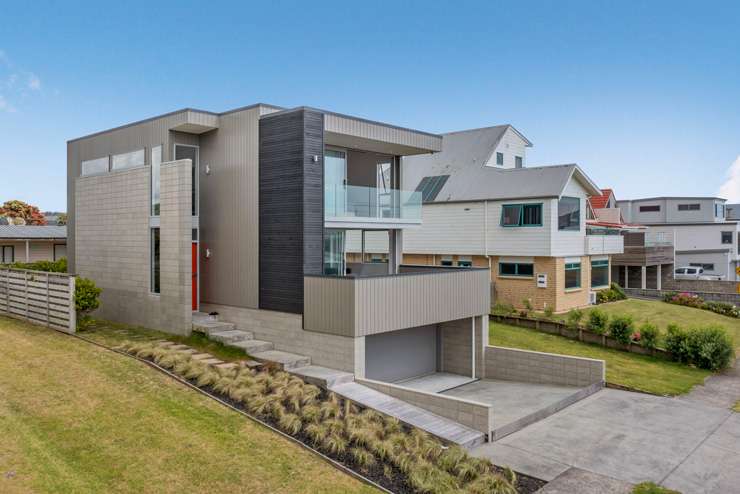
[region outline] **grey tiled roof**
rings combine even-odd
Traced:
[[[66,239],[67,235],[67,226],[46,225],[42,226],[18,225],[0,225],[0,239]]]

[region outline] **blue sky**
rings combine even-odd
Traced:
[[[87,2],[7,2],[0,19],[0,199],[20,198],[52,210],[66,210],[66,140],[79,136],[187,106],[218,112],[259,101],[285,106],[309,105],[437,133],[511,122],[535,144],[528,156],[529,165],[578,162],[601,187],[615,187],[619,199],[653,195],[716,195],[721,188],[740,202],[740,161],[735,167],[735,181],[728,182],[729,169],[740,153],[740,5],[736,2],[497,2],[350,2],[233,2]]]

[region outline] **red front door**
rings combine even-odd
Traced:
[[[198,308],[198,243],[193,241],[192,246],[192,310],[197,312]]]

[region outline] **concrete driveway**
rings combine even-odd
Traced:
[[[740,493],[740,415],[725,409],[691,401],[653,396],[610,389],[605,389],[545,419],[496,442],[483,445],[473,451],[474,455],[487,457],[501,465],[509,465],[515,470],[549,481],[573,467],[623,481],[634,483],[650,480],[686,494],[703,493]]]

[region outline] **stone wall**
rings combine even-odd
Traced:
[[[150,284],[150,167],[143,167],[78,178],[76,182],[75,211],[75,246],[74,250],[76,274],[93,280],[102,289],[100,309],[95,313],[95,317],[187,335],[191,330],[191,190],[192,184],[190,160],[162,164],[161,173],[160,260],[160,294],[151,293]]]
[[[485,351],[485,376],[490,379],[497,379],[535,383],[562,385],[583,387],[605,382],[605,361],[584,358],[491,346],[486,346]]]

